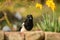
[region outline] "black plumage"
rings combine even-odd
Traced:
[[[24,26],[27,31],[28,31],[32,30],[33,26],[33,16],[31,15],[27,15],[27,17],[24,23]]]

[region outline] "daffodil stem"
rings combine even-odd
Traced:
[[[53,11],[53,20],[55,29],[55,33],[57,31],[57,27],[55,23],[55,13]]]

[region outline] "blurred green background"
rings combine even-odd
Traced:
[[[8,10],[13,14],[15,13],[13,12],[19,12],[22,16],[22,20],[20,22],[22,23],[25,19],[28,14],[32,14],[34,18],[34,29],[32,30],[38,30],[49,31],[56,32],[60,32],[60,22],[59,24],[60,18],[59,20],[60,16],[60,0],[54,0],[54,2],[56,6],[56,9],[53,14],[52,10],[47,7],[45,7],[45,4],[46,0],[0,0],[0,11],[3,10],[1,11]],[[35,7],[36,3],[41,3],[43,6],[42,11],[39,9]],[[2,25],[2,29],[5,22],[2,22],[2,23],[1,27]],[[54,18],[51,17],[55,16],[54,17]],[[11,20],[10,18],[9,22]],[[50,14],[50,18],[49,16]],[[51,19],[52,21],[50,21]],[[11,15],[10,14],[10,16],[11,16]],[[52,20],[52,19],[53,19],[54,20]],[[11,23],[12,25],[12,22]]]

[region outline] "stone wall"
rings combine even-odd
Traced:
[[[4,40],[4,32],[0,31],[0,40]]]
[[[0,40],[60,40],[60,33],[50,32],[48,32],[36,31],[24,32],[20,33],[22,32],[4,32],[0,31]]]
[[[60,40],[60,33],[52,32],[45,32],[45,40]]]

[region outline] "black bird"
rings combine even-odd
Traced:
[[[27,15],[27,17],[23,24],[22,25],[21,32],[26,31],[31,31],[33,27],[33,16],[31,15]]]

